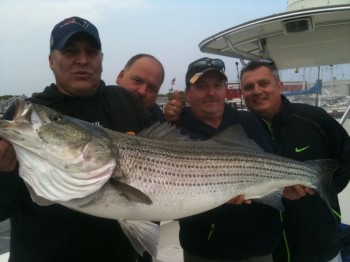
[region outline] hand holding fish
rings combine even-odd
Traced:
[[[14,148],[13,147],[9,142],[1,138],[0,139],[0,171],[7,172],[13,171],[15,169],[17,161]]]
[[[307,194],[313,195],[315,192],[315,190],[311,189],[311,188],[300,185],[296,185],[292,186],[289,186],[284,188],[282,196],[287,199],[292,200],[296,200],[300,198],[305,196]]]
[[[233,198],[229,201],[226,203],[229,204],[239,205],[242,204],[251,204],[252,201],[248,199],[244,199],[244,195],[240,195],[238,196],[237,196]]]
[[[175,91],[173,94],[172,99],[166,104],[164,112],[164,116],[166,120],[170,122],[175,123],[179,122],[181,115],[182,107],[181,102],[180,95],[178,91]]]

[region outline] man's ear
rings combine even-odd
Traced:
[[[53,59],[51,53],[49,56],[49,60],[48,58],[49,62],[49,66],[52,71],[53,69]]]
[[[116,79],[116,83],[118,86],[121,80],[124,76],[125,72],[124,69],[120,71]]]
[[[188,86],[185,90],[185,98],[187,105],[191,106],[190,105],[190,99],[191,95],[189,91],[189,87]]]
[[[103,51],[102,53],[101,51],[101,59],[103,62],[104,55]],[[102,64],[101,72],[103,72],[103,66]]]
[[[284,85],[282,81],[279,81],[278,86],[279,93],[282,94],[284,90]]]

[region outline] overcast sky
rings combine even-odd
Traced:
[[[198,44],[207,37],[231,27],[257,18],[287,11],[287,0],[172,0],[39,0],[0,0],[0,11],[1,36],[0,45],[0,95],[14,95],[23,94],[30,95],[34,92],[39,92],[47,85],[54,82],[54,77],[48,66],[49,40],[51,31],[55,24],[67,17],[78,16],[85,18],[97,26],[100,34],[104,56],[103,66],[104,70],[102,77],[107,84],[114,84],[116,76],[130,57],[138,53],[148,53],[157,57],[164,64],[166,75],[160,93],[166,93],[171,86],[171,79],[176,78],[175,89],[183,90],[184,84],[184,77],[188,65],[191,61],[204,56],[215,57],[214,55],[206,54],[199,51]],[[237,80],[235,59],[221,57],[226,64],[229,81]]]
[[[130,57],[138,53],[148,53],[154,55],[163,63],[166,73],[164,82],[159,93],[167,93],[171,85],[171,79],[176,78],[174,89],[184,90],[184,78],[188,64],[192,61],[204,56],[217,57],[224,60],[229,81],[237,81],[236,59],[221,57],[200,52],[198,45],[201,41],[221,31],[251,20],[287,11],[287,0],[115,0],[0,0],[0,95],[17,95],[24,94],[29,96],[34,92],[41,92],[47,84],[54,82],[54,77],[48,65],[49,41],[51,31],[55,24],[68,17],[75,16],[81,16],[96,25],[100,34],[104,56],[103,66],[104,70],[102,77],[107,84],[114,84],[117,75]],[[290,81],[296,81],[301,79],[283,79]]]

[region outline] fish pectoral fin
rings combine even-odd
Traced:
[[[55,202],[48,200],[42,197],[37,195],[31,186],[27,183],[25,183],[32,199],[32,201],[36,203],[41,206],[48,206],[53,204],[57,204]]]
[[[267,205],[277,209],[278,210],[283,211],[284,209],[284,207],[281,200],[283,191],[284,188],[282,188],[277,190],[265,195],[265,196],[258,198],[251,198],[253,201]]]
[[[121,182],[116,179],[112,177],[111,177],[109,181],[115,188],[120,194],[120,195],[124,197],[128,200],[134,202],[141,203],[149,205],[151,205],[153,202],[149,196],[148,196],[138,189]]]
[[[123,231],[126,235],[130,241],[137,252],[142,256],[146,250],[153,258],[156,258],[158,249],[158,245],[160,236],[160,226],[152,222],[146,221],[124,220],[122,221],[118,221]]]

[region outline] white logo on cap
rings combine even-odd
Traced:
[[[89,24],[86,20],[82,20],[80,23],[75,20],[75,18],[71,18],[67,20],[67,22],[66,20],[64,24],[60,26],[61,28],[67,25],[72,24],[74,23],[79,25],[83,27],[84,29],[88,29],[86,28],[90,25]]]

